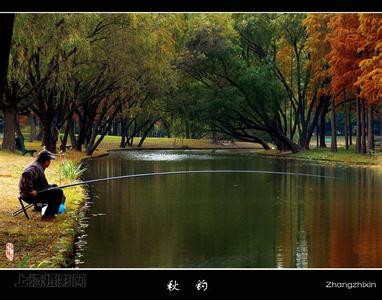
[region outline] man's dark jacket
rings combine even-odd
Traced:
[[[41,164],[37,161],[34,162],[26,167],[21,176],[19,183],[19,196],[24,199],[29,197],[33,189],[38,191],[49,186],[44,172],[45,170]]]

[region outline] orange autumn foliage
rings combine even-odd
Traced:
[[[318,90],[318,96],[321,94],[329,94],[330,82],[329,66],[327,57],[330,51],[329,32],[328,24],[330,20],[331,15],[327,14],[310,14],[304,21],[304,23],[308,37],[306,43],[310,56],[309,64],[311,69],[312,79],[311,85],[309,90],[311,91]]]
[[[341,91],[345,89],[352,92],[357,93],[357,89],[355,83],[362,72],[359,66],[360,62],[364,59],[363,52],[358,50],[363,46],[364,38],[358,31],[360,24],[359,19],[357,14],[338,14],[333,16],[332,16],[328,24],[331,31],[329,35],[329,41],[331,49],[327,57],[330,65],[329,72],[332,77],[332,87],[333,95],[338,95]]]
[[[286,39],[282,38],[280,42],[280,45],[278,50],[276,54],[276,57],[277,65],[279,69],[286,81],[287,82],[291,85],[291,89],[293,90],[292,84],[293,82],[293,73],[295,70],[294,61],[294,57],[293,48],[288,43]]]
[[[360,25],[358,29],[358,34],[362,36],[364,41],[358,50],[365,58],[359,64],[361,74],[355,84],[360,90],[360,96],[367,101],[368,104],[373,104],[382,101],[382,15],[378,14],[359,14]]]

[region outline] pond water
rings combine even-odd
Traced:
[[[142,177],[100,182],[89,186],[90,203],[85,218],[86,224],[77,261],[79,267],[126,268],[360,268],[382,267],[382,173],[374,169],[339,166],[328,166],[311,162],[262,157],[253,153],[229,151],[186,151],[119,151],[87,163],[86,179],[142,173],[193,170],[253,170],[311,174],[329,177],[312,177],[290,174],[254,173],[233,173],[185,174]]]

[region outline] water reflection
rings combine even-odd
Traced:
[[[259,157],[252,154],[232,154],[225,152],[191,151],[139,151],[135,152],[119,152],[98,160],[91,161],[88,166],[88,179],[137,173],[209,169],[243,169],[306,173],[341,178],[336,179],[266,174],[192,174],[177,176],[134,178],[128,180],[101,182],[91,188],[91,194],[99,196],[90,207],[88,213],[89,225],[85,230],[86,244],[81,254],[84,267],[282,267],[289,267],[382,267],[382,210],[380,182],[381,175],[378,171],[362,168],[332,167],[309,163]]]
[[[210,152],[203,154],[196,151],[190,150],[186,153],[176,152],[169,150],[163,150],[161,151],[150,151],[152,152],[144,151],[131,151],[128,156],[130,160],[145,161],[169,161],[167,162],[175,161],[179,161],[189,159],[191,158],[199,160],[214,159],[213,154],[212,156]]]

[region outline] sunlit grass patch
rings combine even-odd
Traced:
[[[60,175],[65,178],[71,180],[78,180],[83,175],[86,170],[81,163],[77,163],[73,161],[69,160],[63,160],[60,165]]]
[[[233,144],[229,143],[221,144],[212,144],[211,139],[192,139],[178,138],[156,137],[149,137],[145,139],[145,140],[141,148],[143,149],[148,148],[172,148],[176,149],[183,148],[236,148],[240,147],[251,148],[259,148],[258,144],[246,142],[236,142]],[[105,150],[116,149],[120,148],[120,141],[121,137],[117,136],[105,136],[104,139],[98,148],[100,150]],[[140,137],[135,137],[133,143],[133,147],[137,147],[141,139]]]
[[[382,163],[382,155],[377,153],[374,155],[364,154],[360,154],[356,153],[353,145],[348,151],[344,147],[339,147],[337,152],[333,152],[328,148],[314,148],[308,151],[304,151],[290,155],[293,157],[306,159],[311,160],[323,160],[328,161],[339,162],[358,165],[362,164],[367,165],[377,165]]]

